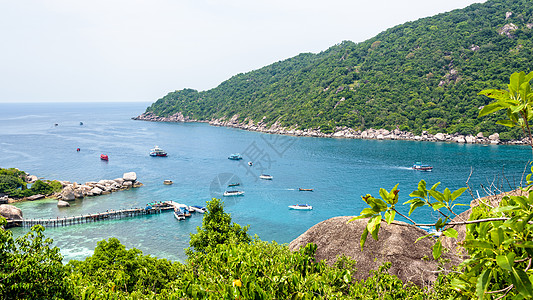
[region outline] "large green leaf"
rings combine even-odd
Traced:
[[[504,269],[510,271],[511,271],[514,265],[514,259],[515,255],[514,252],[511,252],[506,255],[497,255],[496,258],[497,265]]]
[[[443,234],[446,236],[452,238],[456,238],[458,237],[458,233],[457,230],[456,230],[452,228],[449,228],[445,230],[444,229]]]
[[[533,298],[533,290],[531,282],[529,278],[526,273],[522,270],[520,269],[512,268],[511,275],[511,280],[517,289],[521,296],[525,298]]]
[[[432,254],[434,259],[438,259],[441,256],[442,252],[442,246],[441,241],[439,238],[436,243],[434,245],[432,249]]]
[[[490,269],[485,269],[479,276],[477,280],[476,289],[476,293],[478,297],[478,299],[483,299],[483,298],[488,286],[488,284],[490,281],[490,277],[492,273]]]
[[[500,120],[495,123],[501,125],[508,127],[515,127],[516,125],[513,121],[509,120]]]

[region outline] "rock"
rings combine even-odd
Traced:
[[[33,195],[26,198],[27,200],[32,201],[44,198],[45,196],[41,194],[35,194],[37,195]]]
[[[360,246],[360,239],[369,219],[358,220],[347,223],[352,217],[348,216],[342,216],[329,219],[319,223],[308,230],[289,244],[289,250],[296,251],[309,243],[317,244],[316,260],[325,260],[330,265],[334,264],[338,255],[344,254],[357,261],[357,271],[354,275],[354,279],[359,280],[369,277],[369,270],[376,270],[385,262],[391,262],[390,274],[397,275],[403,282],[410,281],[420,286],[436,280],[437,261],[432,259],[432,247],[435,242],[431,239],[423,239],[415,243],[416,239],[427,234],[424,230],[402,222],[396,222],[400,225],[382,223],[378,237],[380,241],[376,241],[369,235],[362,252]],[[443,255],[447,258],[454,258],[451,256]]]
[[[484,136],[482,132],[480,132],[475,136],[478,138],[483,138]]]
[[[467,143],[471,144],[476,142],[476,138],[474,136],[470,135],[469,135],[465,137],[466,143]]]
[[[86,193],[86,191],[84,195],[84,191],[81,189],[76,189],[74,192],[74,194],[75,198],[79,198],[77,199],[83,198]]]
[[[438,141],[445,141],[446,139],[443,133],[438,133],[436,134],[435,134],[434,138]]]
[[[513,14],[512,12],[506,12],[505,16],[505,20],[509,19]]]
[[[0,207],[0,215],[8,220],[22,221],[23,217],[22,210],[12,205],[5,204],[1,204]]]
[[[124,173],[123,175],[123,179],[126,181],[136,181],[137,177],[137,176],[135,172],[127,172],[129,173]]]
[[[91,189],[90,193],[92,193],[94,195],[99,195],[103,192],[102,191],[100,188],[96,187],[92,188],[94,189]]]
[[[519,27],[512,23],[510,23],[505,25],[497,31],[501,35],[505,35],[510,38],[511,38],[515,37],[513,35],[514,31],[518,29],[518,28]]]
[[[456,137],[453,140],[454,142],[459,143],[465,143],[466,141],[464,137],[465,136],[460,135]]]
[[[69,207],[70,205],[69,203],[65,201],[59,200],[57,204],[58,207]]]
[[[131,181],[124,181],[122,186],[125,187],[131,187],[133,184],[133,182]]]
[[[143,184],[139,182],[134,182],[133,185],[134,188],[137,188],[143,186]]]
[[[497,133],[495,133],[493,134],[488,137],[489,139],[489,140],[493,141],[494,140],[499,140],[499,134]]]
[[[38,177],[34,175],[29,175],[27,176],[26,177],[26,182],[29,183],[33,183],[37,181],[38,179]]]
[[[72,185],[69,185],[64,188],[60,194],[62,200],[66,201],[70,201],[75,200],[76,197],[75,196],[74,189]]]
[[[122,178],[117,178],[113,180],[115,182],[120,185],[122,185],[124,181],[124,179]]]

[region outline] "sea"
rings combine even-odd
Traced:
[[[24,218],[54,218],[145,206],[149,202],[170,200],[189,205],[205,205],[211,198],[222,198],[226,212],[231,213],[232,221],[244,226],[249,224],[249,233],[263,240],[289,243],[315,224],[333,217],[358,215],[366,205],[361,197],[370,194],[378,198],[380,188],[390,190],[398,183],[400,204],[410,200],[409,195],[423,179],[429,187],[440,182],[439,190],[455,190],[468,185],[473,193],[465,192],[456,202],[468,205],[474,197],[510,190],[521,183],[529,171],[528,161],[531,157],[531,149],[526,146],[482,145],[408,141],[344,139],[284,136],[213,126],[203,123],[169,123],[138,121],[131,119],[144,112],[150,103],[0,103],[0,168],[17,168],[40,178],[81,183],[121,177],[127,172],[135,172],[144,186],[101,196],[89,197],[72,201],[70,207],[58,208],[54,199],[14,203],[22,210]],[[184,261],[190,237],[202,223],[202,215],[198,213],[184,221],[175,220],[172,211],[159,214],[59,227],[46,228],[45,233],[61,251],[65,261],[80,260],[91,255],[99,241],[116,237],[128,248],[136,247],[146,254],[175,261]],[[431,210],[419,209],[410,216],[417,222],[434,222],[439,216]],[[222,197],[228,183],[239,182],[237,189],[246,192],[242,197]],[[428,163],[434,167],[432,172],[415,171],[410,167],[416,162]],[[149,152],[156,144],[168,153],[168,157],[150,157]],[[292,210],[287,207],[294,204],[310,204],[313,210]],[[24,235],[30,228],[11,228],[14,236]],[[228,160],[228,156],[239,152],[244,159],[239,161]],[[261,174],[273,175],[273,180],[258,179]],[[466,210],[468,206],[455,206],[456,213]],[[399,205],[399,210],[405,213],[409,210],[407,205]],[[100,161],[100,154],[108,154],[109,161]],[[163,180],[172,180],[174,185],[164,185]],[[299,187],[313,191],[299,191]]]

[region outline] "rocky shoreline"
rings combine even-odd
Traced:
[[[146,112],[131,119],[155,122],[196,122],[207,123],[213,126],[221,126],[273,134],[313,137],[339,138],[362,139],[389,140],[402,140],[457,143],[476,144],[487,144],[500,145],[504,144],[513,145],[529,145],[529,139],[525,138],[517,140],[501,140],[498,133],[495,133],[486,137],[481,132],[476,135],[448,134],[441,133],[433,134],[424,131],[419,135],[397,129],[392,131],[384,129],[367,129],[363,131],[345,127],[337,127],[333,133],[323,133],[318,129],[314,129],[298,130],[294,128],[287,128],[280,126],[277,122],[267,127],[267,124],[263,122],[256,123],[251,120],[247,119],[243,122],[238,121],[239,116],[237,114],[228,120],[220,119],[214,119],[210,121],[196,120],[185,116],[180,112],[168,117],[160,117],[150,112]]]

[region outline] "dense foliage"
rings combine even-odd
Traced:
[[[14,198],[21,198],[39,194],[46,195],[61,191],[62,187],[61,182],[54,180],[55,181],[44,180],[46,181],[38,180],[28,189],[25,180],[27,174],[23,171],[14,168],[6,169],[0,168],[0,193],[4,193]]]
[[[318,128],[327,133],[339,125],[358,129],[371,128],[401,129],[417,133],[423,131],[471,134],[501,132],[510,129],[493,123],[499,116],[476,120],[479,108],[489,103],[488,98],[476,95],[480,90],[490,87],[503,87],[502,83],[515,69],[530,71],[533,51],[533,3],[528,0],[489,0],[484,3],[403,24],[389,29],[366,41],[359,43],[345,41],[317,54],[305,53],[244,74],[237,74],[214,89],[200,92],[190,89],[171,92],[146,109],[160,116],[168,116],[178,112],[197,120],[210,120],[214,118],[230,118],[237,114],[242,122],[246,118],[271,124],[278,120],[283,126],[295,126],[301,128]],[[516,137],[521,131],[512,130],[501,138]],[[510,24],[517,26],[507,33],[501,29]],[[506,12],[513,12],[507,19]]]

